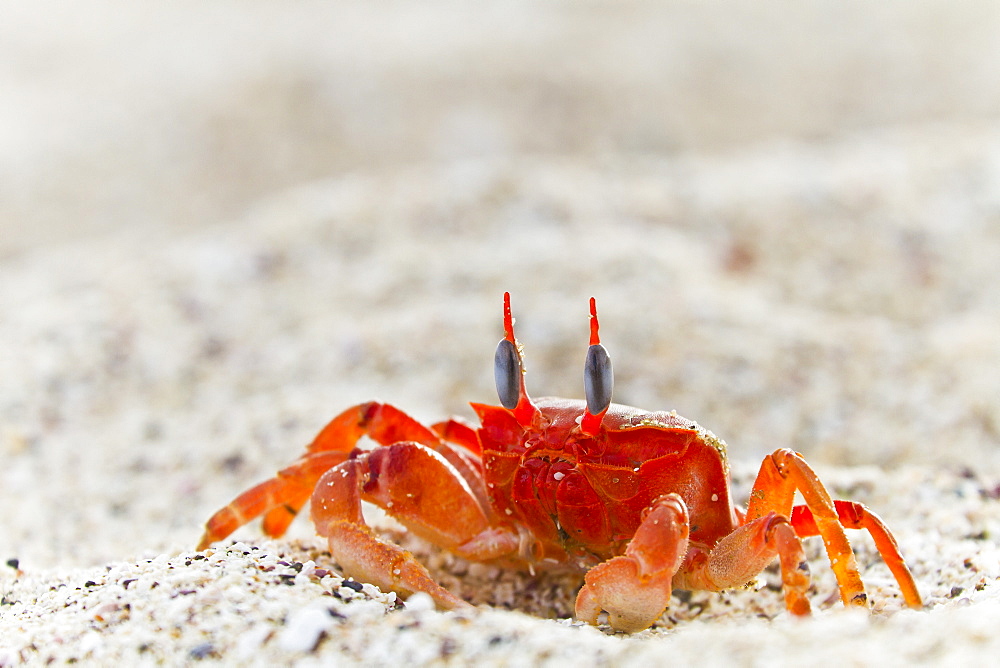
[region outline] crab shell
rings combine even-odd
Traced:
[[[728,479],[729,469],[725,443],[703,427],[672,412],[650,412],[618,404],[611,404],[596,435],[584,434],[579,425],[587,405],[583,401],[549,397],[533,400],[540,412],[529,428],[522,427],[508,408],[471,403],[481,422],[478,432],[488,496],[495,513],[531,531],[531,537],[522,548],[522,556],[530,563],[551,567],[563,564],[584,569],[623,551],[654,499],[670,491],[682,496],[691,518],[690,541],[711,546],[740,523],[730,498]]]

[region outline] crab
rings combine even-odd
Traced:
[[[590,299],[590,343],[584,365],[585,400],[529,397],[525,387],[522,350],[515,337],[508,292],[504,294],[503,338],[497,346],[494,369],[500,405],[471,404],[481,423],[477,429],[457,417],[428,427],[388,403],[368,402],[347,409],[324,427],[299,459],[266,481],[242,493],[209,519],[198,549],[204,549],[260,515],[265,535],[280,537],[308,500],[317,532],[328,540],[330,552],[345,574],[405,596],[424,591],[444,610],[470,605],[438,584],[411,553],[376,536],[363,518],[362,500],[378,506],[416,535],[467,560],[525,569],[570,569],[586,574],[574,606],[577,619],[596,625],[604,619],[616,630],[632,633],[650,627],[664,613],[674,589],[719,591],[746,585],[778,558],[785,606],[792,615],[810,614],[810,575],[802,540],[821,535],[845,606],[868,606],[868,600],[845,529],[867,529],[909,607],[922,607],[921,597],[893,536],[880,518],[861,503],[833,499],[801,454],[782,447],[764,458],[745,509],[731,500],[726,444],[702,426],[673,412],[643,410],[613,403],[611,358],[600,342],[596,303]],[[365,435],[378,445],[363,450],[356,444]],[[792,505],[797,492],[805,504]]]

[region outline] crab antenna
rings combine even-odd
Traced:
[[[522,354],[513,332],[513,318],[511,313],[509,292],[504,292],[504,337],[499,343],[496,351],[494,370],[498,394],[502,405],[512,412],[518,423],[524,427],[530,426],[540,412],[528,395],[525,387]]]
[[[596,299],[591,296],[590,301],[590,345],[600,345],[599,332],[599,325],[596,308]]]
[[[513,320],[511,312],[510,299],[510,292],[504,292],[504,327],[505,339],[516,345],[516,342],[513,331]]]
[[[594,436],[598,435],[603,418],[611,403],[613,384],[613,371],[610,357],[599,339],[599,324],[597,315],[595,298],[590,298],[590,343],[585,362],[584,379],[586,402],[586,409],[580,423],[581,430],[585,433]]]

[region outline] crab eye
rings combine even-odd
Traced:
[[[603,345],[596,344],[590,345],[586,357],[584,375],[585,393],[588,412],[592,415],[600,415],[608,408],[611,402],[613,386],[613,371],[611,359]]]
[[[517,406],[520,398],[520,390],[521,366],[515,345],[507,339],[502,339],[498,344],[495,356],[494,372],[496,385],[501,404],[507,409],[512,410]]]

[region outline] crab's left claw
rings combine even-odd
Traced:
[[[663,614],[671,597],[674,576],[683,561],[688,547],[689,519],[685,504],[678,494],[672,493],[660,497],[647,509],[640,525],[624,553],[592,568],[585,576],[585,584],[579,593],[576,602],[576,618],[596,625],[602,610],[607,612],[609,624],[617,630],[631,633],[648,628]]]

